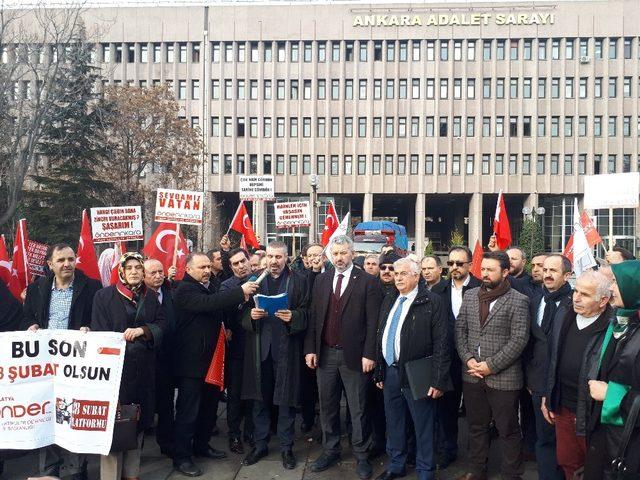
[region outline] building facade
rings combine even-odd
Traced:
[[[213,242],[225,229],[238,204],[239,175],[273,174],[278,198],[297,199],[310,195],[309,174],[319,176],[320,220],[322,225],[325,200],[334,200],[342,213],[351,210],[354,220],[393,219],[405,225],[418,253],[430,241],[438,251],[446,248],[452,231],[462,232],[472,245],[478,238],[487,243],[498,191],[503,190],[516,238],[523,218],[523,207],[541,207],[547,249],[560,251],[571,233],[573,196],[582,197],[585,174],[637,171],[639,162],[640,32],[640,3],[636,0],[603,1],[418,3],[247,3],[88,9],[88,25],[108,20],[110,27],[101,33],[95,55],[111,82],[145,87],[162,83],[171,84],[189,122],[202,130],[206,153],[202,185],[211,195],[205,238]],[[614,230],[618,243],[634,249],[639,220],[635,209],[615,211]],[[264,240],[276,237],[272,203],[258,201],[252,206],[255,228]],[[608,216],[594,211],[600,230],[608,233]]]

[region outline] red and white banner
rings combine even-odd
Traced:
[[[308,226],[311,224],[310,203],[309,201],[305,201],[301,202],[274,203],[274,208],[276,228],[287,228]]]
[[[321,238],[321,243],[324,247],[328,244],[330,239],[340,223],[338,219],[337,214],[333,202],[330,202],[328,205],[326,214],[325,223]]]
[[[126,345],[122,333],[112,332],[96,332],[84,333],[74,330],[40,330],[36,333],[24,331],[0,333],[0,363],[2,370],[0,383],[0,449],[30,450],[54,444],[72,452],[105,455],[110,452],[125,350]]]
[[[28,263],[29,275],[34,276],[44,276],[45,274],[46,256],[48,245],[31,240],[29,240],[27,253]]]
[[[204,193],[194,191],[163,189],[157,189],[155,216],[155,222],[169,222],[182,224],[201,225],[204,205]]]
[[[91,208],[91,216],[92,232],[94,243],[111,243],[119,241],[129,241],[144,240],[144,235],[141,208],[140,206],[122,206],[120,207],[105,207]]]

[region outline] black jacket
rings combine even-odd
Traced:
[[[74,275],[72,301],[69,316],[68,329],[77,330],[81,327],[90,325],[92,321],[92,309],[94,297],[97,291],[103,288],[99,281],[88,278],[85,274],[76,268]],[[22,328],[26,329],[35,324],[44,329],[48,328],[49,322],[49,312],[52,286],[54,281],[54,273],[50,273],[46,276],[40,278],[28,286],[24,306],[24,314]]]
[[[283,280],[288,282],[286,291],[289,299],[288,309],[292,311],[291,321],[285,324],[285,328],[280,331],[278,358],[274,358],[274,377],[273,404],[293,407],[299,406],[301,401],[302,349],[308,322],[308,311],[309,291],[306,276],[292,271],[285,266],[288,278]],[[245,304],[242,316],[242,325],[246,333],[243,365],[242,398],[248,400],[256,400],[263,401],[262,392],[261,361],[261,320],[255,321],[251,319],[250,312],[255,305],[253,298]],[[265,282],[263,282],[260,289],[255,293],[264,293]]]
[[[581,379],[581,384],[586,385],[589,379],[596,379],[609,383],[607,398],[611,394],[612,401],[608,403],[617,407],[624,424],[629,414],[632,404],[636,397],[640,396],[640,320],[637,313],[629,319],[629,326],[626,334],[617,342],[612,339],[609,343],[600,366],[600,358],[604,334],[594,338],[586,350],[583,368],[585,378]],[[621,439],[623,427],[600,423],[603,403],[594,401],[589,394],[586,386],[586,425],[587,443],[594,430],[599,427],[604,428],[606,436],[606,457],[608,461],[612,460],[617,454]],[[640,474],[640,457],[637,453],[640,449],[640,421],[636,423],[627,449],[626,464],[629,474],[636,475]],[[629,390],[620,396],[614,394],[616,389],[611,386],[615,383]]]
[[[542,285],[534,282],[530,274],[525,272],[519,277],[514,277],[510,275],[507,278],[513,288],[517,291],[527,296],[531,299],[535,296],[542,294]]]
[[[177,316],[174,298],[173,299],[174,291],[171,286],[172,284],[165,280],[164,284],[161,286],[162,296],[162,300],[161,307],[165,321],[163,340],[159,353],[162,359],[168,362],[172,360],[175,343],[174,339],[176,330]]]
[[[351,272],[351,277],[341,298],[341,334],[346,366],[351,370],[362,371],[362,358],[376,359],[376,335],[381,296],[380,283],[378,279],[362,270],[354,267]],[[334,270],[329,270],[317,276],[314,285],[309,316],[309,325],[305,339],[304,354],[317,354],[319,363],[323,344],[323,329],[333,289]]]
[[[242,316],[245,304],[243,297],[242,301],[225,309],[223,319],[226,329],[232,332],[231,339],[227,346],[226,354],[227,358],[242,359],[244,355],[245,341],[245,332],[242,326]],[[240,278],[233,276],[222,282],[220,289],[220,293],[231,291],[246,282],[248,277]]]
[[[5,284],[0,281],[0,332],[14,331],[19,329],[23,314],[22,311],[22,306],[18,300],[14,297],[5,285]]]
[[[139,404],[141,411],[138,431],[142,431],[152,425],[155,412],[155,373],[156,351],[162,343],[165,324],[163,313],[155,292],[148,290],[138,304],[137,310],[130,301],[117,291],[116,286],[110,286],[99,291],[95,296],[93,306],[91,326],[91,331],[102,331],[123,332],[128,328],[142,327],[146,335],[137,338],[134,342],[127,342],[120,387],[119,402],[123,404]]]
[[[567,333],[572,323],[576,321],[576,314],[572,309],[562,320],[554,322],[552,330],[548,338],[549,358],[544,395],[546,399],[547,408],[553,412],[558,411],[560,404],[560,397],[558,377],[559,362],[564,346]],[[576,417],[576,431],[579,436],[585,436],[585,403],[589,394],[587,382],[586,363],[583,359],[580,376]],[[597,342],[597,338],[602,336],[611,319],[612,308],[608,306],[596,321],[599,327],[598,331],[589,342],[585,353],[592,349],[595,341],[600,347],[602,342]]]
[[[241,287],[236,287],[227,292],[217,292],[212,281],[207,288],[187,273],[173,295],[177,312],[177,319],[175,341],[175,350],[174,375],[179,376],[197,378],[204,378],[210,364],[217,342],[224,309],[240,303],[244,301],[244,295]]]
[[[455,330],[456,318],[454,315],[452,308],[451,296],[452,290],[452,280],[448,278],[438,283],[432,288],[431,292],[440,295],[443,303],[443,308],[447,315],[447,325],[449,352],[453,363],[459,363],[455,343]],[[463,298],[467,291],[473,288],[479,287],[482,283],[476,277],[470,274],[469,277],[469,283],[462,288],[463,292]]]
[[[550,353],[549,338],[558,323],[561,325],[564,319],[573,312],[573,308],[572,293],[561,298],[553,319],[546,332],[542,327],[538,325],[537,318],[538,310],[543,297],[542,294],[538,295],[531,299],[529,305],[531,322],[530,323],[530,334],[529,341],[523,354],[523,358],[525,378],[525,386],[535,394],[544,395],[547,383],[547,376],[550,366]]]
[[[401,387],[409,387],[405,369],[406,362],[430,356],[433,356],[433,382],[432,387],[442,391],[453,390],[450,375],[450,359],[448,346],[446,314],[440,297],[423,287],[418,287],[418,293],[408,312],[402,327],[400,345],[400,355],[397,363],[400,375]],[[376,382],[384,381],[386,362],[383,356],[382,344],[385,327],[392,308],[399,294],[395,293],[385,296],[380,311],[377,338],[377,364],[375,376]]]

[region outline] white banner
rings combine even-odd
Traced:
[[[201,225],[202,223],[204,193],[202,192],[180,190],[162,189],[158,189],[156,201],[155,218],[155,222],[167,222],[183,224]]]
[[[103,207],[90,209],[92,228],[92,236],[95,243],[111,243],[121,241],[129,241],[144,240],[141,206],[122,206],[120,207]]]
[[[83,333],[75,330],[40,330],[36,332],[23,331],[0,333],[0,449],[35,449],[55,443],[63,448],[77,453],[108,454],[112,443],[113,427],[119,392],[125,349],[125,342],[122,333],[102,332]]]
[[[584,209],[621,208],[635,208],[639,206],[640,184],[640,178],[638,172],[632,172],[628,173],[588,175],[584,177]]]
[[[246,176],[239,176],[239,189],[240,199],[249,201],[260,200],[275,200],[274,185],[274,179],[273,175],[250,175]]]
[[[302,202],[297,202],[275,203],[274,207],[276,228],[288,228],[302,226],[309,226],[311,222],[310,207],[310,201],[306,201]]]

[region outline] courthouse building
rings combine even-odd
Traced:
[[[430,240],[438,251],[445,248],[454,229],[474,243],[478,237],[487,243],[498,191],[504,191],[515,238],[526,212],[534,209],[543,223],[547,250],[561,250],[571,233],[573,197],[582,198],[584,175],[639,170],[640,4],[638,0],[585,1],[561,0],[528,2],[326,2],[140,3],[136,6],[89,8],[87,19],[108,20],[110,27],[101,33],[96,55],[111,83],[147,87],[158,83],[171,84],[188,120],[203,131],[206,153],[203,184],[211,205],[204,236],[210,240],[223,233],[239,202],[239,175],[274,174],[278,200],[309,199],[311,174],[318,175],[319,221],[323,224],[326,200],[334,200],[341,215],[350,210],[354,220],[391,219],[405,226],[419,253]],[[614,233],[618,243],[635,250],[639,219],[635,209],[615,210]],[[257,202],[251,207],[257,232],[266,240],[276,237],[272,202]],[[608,213],[596,211],[598,229],[608,233]]]

